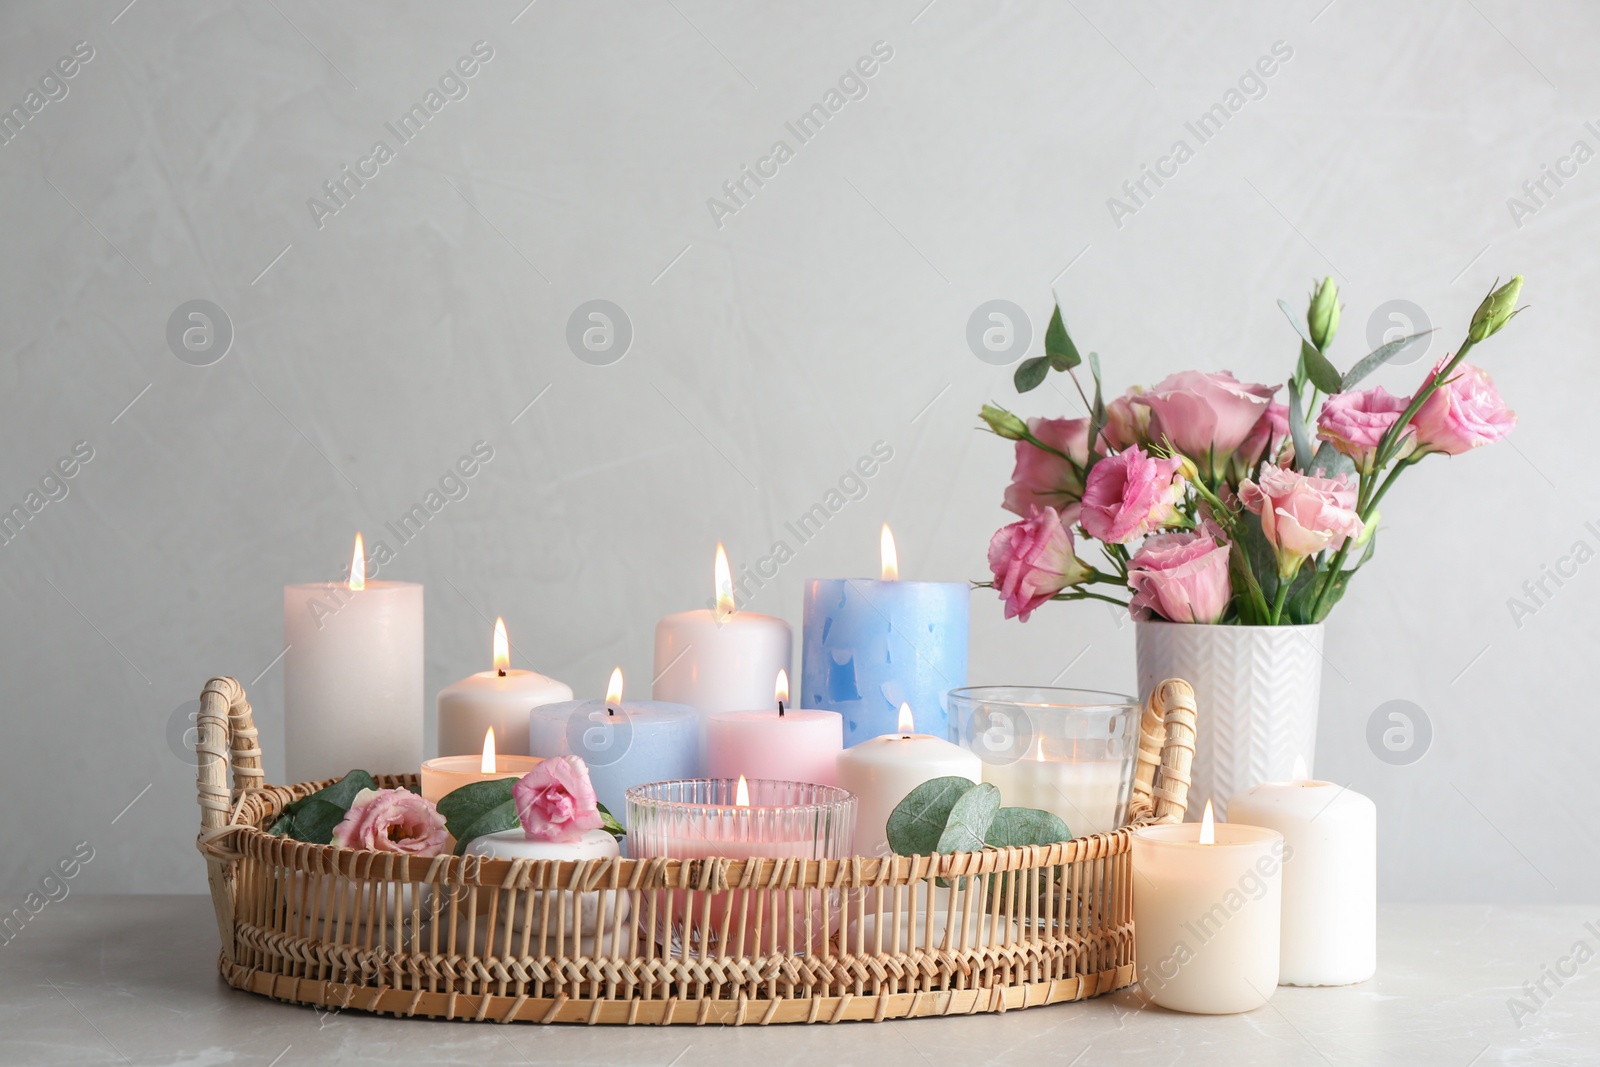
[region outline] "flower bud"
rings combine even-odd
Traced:
[[[980,412],[980,417],[996,435],[1009,440],[1018,441],[1026,439],[1027,433],[1027,426],[1020,418],[1006,410],[990,405],[984,405]]]
[[[1174,457],[1180,461],[1177,473],[1181,478],[1192,483],[1200,483],[1200,475],[1197,467],[1192,460],[1182,454],[1174,453]]]
[[[1325,277],[1311,299],[1307,314],[1307,321],[1312,342],[1321,351],[1325,351],[1336,333],[1340,316],[1337,288],[1331,277]]]
[[[1487,296],[1479,306],[1474,314],[1469,330],[1469,338],[1476,343],[1482,341],[1500,330],[1516,312],[1516,304],[1523,282],[1523,276],[1519,274]]]

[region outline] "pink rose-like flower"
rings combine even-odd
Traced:
[[[1168,377],[1132,402],[1149,406],[1154,414],[1150,429],[1152,441],[1169,440],[1174,448],[1193,459],[1203,471],[1215,475],[1247,439],[1267,409],[1278,387],[1238,382],[1231,372],[1204,373],[1186,370]]]
[[[1036,418],[1028,421],[1029,432],[1039,440],[1071,458],[1077,469],[1061,456],[1020,440],[1015,443],[1016,461],[1011,484],[1004,493],[1003,508],[1025,518],[1033,507],[1053,508],[1068,526],[1076,520],[1084,487],[1081,471],[1088,461],[1088,419],[1052,419]]]
[[[1134,402],[1144,391],[1141,387],[1133,386],[1122,396],[1112,399],[1106,406],[1106,423],[1102,431],[1102,440],[1107,448],[1120,451],[1136,445],[1147,446],[1150,442],[1151,408]]]
[[[1278,454],[1289,437],[1288,410],[1285,404],[1271,402],[1247,437],[1235,452],[1230,463],[1230,475],[1237,481],[1251,476],[1262,461],[1282,462]],[[1289,454],[1292,461],[1292,441]]]
[[[1324,402],[1318,420],[1318,439],[1329,442],[1335,450],[1351,458],[1360,473],[1371,474],[1375,463],[1377,446],[1385,434],[1404,412],[1411,400],[1389,394],[1382,386],[1365,391],[1335,394]],[[1409,430],[1398,456],[1408,455],[1414,446],[1414,440]]]
[[[332,842],[343,847],[400,853],[426,857],[436,855],[443,851],[448,839],[445,820],[431,801],[402,788],[376,790],[362,790],[355,797],[343,820],[333,829]]]
[[[1104,542],[1125,544],[1164,524],[1176,513],[1176,503],[1181,487],[1178,475],[1182,460],[1176,457],[1164,458],[1151,457],[1136,445],[1124,451],[1101,459],[1089,473],[1080,520],[1086,532]]]
[[[544,759],[513,786],[513,796],[519,820],[528,839],[555,842],[570,842],[603,825],[595,792],[585,763],[580,757],[565,756]]]
[[[1305,559],[1327,549],[1337,550],[1348,537],[1360,537],[1364,525],[1355,510],[1356,490],[1348,484],[1346,474],[1333,479],[1310,476],[1285,468],[1267,467],[1262,470],[1259,482],[1245,481],[1240,486],[1239,498],[1248,510],[1260,516],[1263,534],[1276,553],[1280,579],[1292,578]]]
[[[1134,595],[1129,606],[1135,619],[1159,617],[1172,622],[1211,624],[1220,618],[1232,596],[1229,573],[1229,547],[1203,532],[1175,532],[1153,535],[1129,561],[1128,580]]]
[[[1456,455],[1507,437],[1516,424],[1516,415],[1506,407],[1489,375],[1481,369],[1464,363],[1457,367],[1451,379],[1443,384],[1426,399],[1411,422],[1416,431],[1419,450]]]
[[[1005,603],[1005,617],[1026,621],[1035,609],[1066,587],[1083,582],[1090,574],[1090,568],[1075,556],[1072,536],[1054,509],[1033,507],[1028,518],[998,530],[989,543],[988,558],[995,586]]]

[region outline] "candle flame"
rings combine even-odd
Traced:
[[[1305,758],[1301,754],[1296,754],[1291,775],[1291,781],[1297,782],[1306,780],[1311,776]]]
[[[898,580],[899,575],[897,551],[893,535],[888,523],[884,523],[881,530],[880,541],[881,565],[881,576],[884,581]]]
[[[1208,799],[1204,812],[1198,839],[1198,844],[1209,845],[1215,844],[1215,823],[1212,802]]]
[[[789,703],[789,681],[786,669],[780,669],[776,677],[775,690],[775,701],[780,706]]]
[[[509,645],[507,633],[503,617],[497,617],[494,628],[493,637],[493,668],[503,676],[509,667]]]
[[[741,807],[749,807],[750,803],[748,783],[744,775],[738,777],[736,792],[735,805]]]
[[[613,670],[608,683],[606,701],[609,706],[619,706],[622,700],[623,688],[623,676],[619,666]]]
[[[494,733],[492,726],[486,732],[482,753],[480,769],[483,774],[491,774],[497,772],[497,760]]]
[[[914,716],[908,703],[902,703],[899,710],[898,719],[898,732],[905,737],[909,737],[915,730]]]
[[[352,591],[360,591],[365,589],[365,559],[363,539],[359,530],[355,536],[353,553],[348,582],[348,588]]]
[[[732,583],[729,566],[724,546],[719,542],[716,549],[715,568],[716,619],[720,622],[724,621],[735,612]]]

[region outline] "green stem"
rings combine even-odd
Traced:
[[[1286,577],[1280,577],[1270,616],[1270,625],[1276,625],[1280,623],[1283,608],[1286,601],[1294,575]]]
[[[1096,599],[1125,608],[1128,607],[1128,602],[1079,588],[1073,594],[1059,593],[1050,599],[1061,601],[1085,599]]]

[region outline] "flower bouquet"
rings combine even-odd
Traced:
[[[1341,373],[1326,354],[1339,324],[1338,292],[1330,278],[1314,289],[1303,322],[1283,300],[1278,303],[1298,333],[1298,356],[1285,386],[1240,382],[1229,372],[1183,371],[1105,402],[1098,356],[1091,352],[1092,400],[1076,376],[1082,359],[1056,306],[1045,336],[1046,355],[1023,361],[1014,374],[1020,393],[1036,388],[1052,370],[1069,374],[1089,414],[1076,419],[1023,418],[986,404],[980,415],[988,430],[1015,443],[1016,463],[1002,506],[1021,517],[992,537],[987,559],[1007,616],[1025,620],[1048,600],[1095,600],[1126,607],[1139,623],[1140,692],[1168,675],[1189,678],[1214,729],[1202,731],[1195,780],[1199,798],[1229,799],[1222,787],[1263,775],[1287,777],[1295,755],[1309,768],[1314,741],[1322,623],[1375,550],[1380,505],[1401,473],[1432,455],[1454,456],[1506,437],[1516,423],[1487,373],[1465,361],[1472,349],[1500,331],[1517,314],[1520,274],[1482,299],[1458,348],[1434,364],[1409,398],[1358,384],[1424,335],[1415,333],[1386,343]],[[1096,542],[1099,559],[1085,560],[1080,553],[1086,542]],[[1207,744],[1234,744],[1238,751],[1206,751]]]

